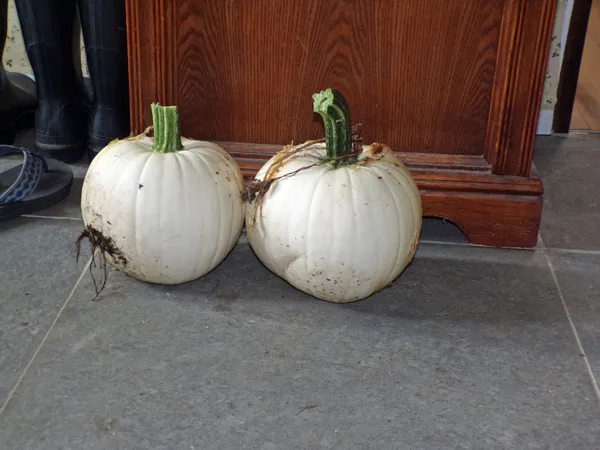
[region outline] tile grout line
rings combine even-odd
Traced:
[[[23,215],[20,217],[31,218],[42,219],[63,220],[81,221],[84,219],[79,218],[67,217],[55,216],[51,216],[37,215],[29,214],[27,215]]]
[[[549,255],[546,250],[544,241],[542,237],[542,241],[544,248],[544,254],[554,283],[558,293],[559,297],[573,334],[579,353],[583,360],[595,395],[598,402],[600,405],[600,390],[599,386],[582,343],[574,321],[572,317],[553,265]]]
[[[579,249],[557,248],[548,248],[551,250],[558,253],[567,253],[585,255],[600,255],[600,250],[593,250]]]
[[[438,240],[424,239],[420,239],[419,242],[420,243],[432,245],[441,245],[454,246],[458,246],[469,247],[469,243],[460,242],[446,241]]]
[[[16,392],[41,349],[44,345],[62,313],[68,304],[74,294],[75,291],[88,270],[88,266],[92,263],[93,254],[86,264],[72,289],[46,332],[35,350],[29,361],[19,376],[13,387],[9,392],[6,399],[0,408],[0,415],[2,415]]]

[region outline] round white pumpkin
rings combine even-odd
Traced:
[[[91,163],[83,183],[81,205],[83,220],[88,232],[104,252],[110,263],[128,275],[146,282],[171,285],[191,281],[204,275],[220,264],[236,244],[243,226],[242,174],[234,159],[217,144],[183,138],[178,151],[163,152],[152,150],[156,139],[142,135],[113,142],[100,152]],[[155,122],[155,137],[158,138]]]
[[[338,303],[345,303],[363,299],[391,284],[403,271],[415,254],[422,224],[422,207],[418,189],[409,172],[388,147],[380,144],[365,146],[354,164],[335,167],[322,163],[327,155],[325,144],[315,144],[298,151],[294,147],[273,157],[256,174],[256,180],[275,179],[262,198],[256,197],[246,206],[246,226],[249,242],[257,256],[268,269],[300,290],[320,299]]]

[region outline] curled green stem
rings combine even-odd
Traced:
[[[339,91],[329,88],[313,95],[313,106],[314,112],[319,113],[323,119],[325,134],[325,138],[327,157],[334,166],[351,164],[357,161],[356,155],[353,152],[351,119],[349,109],[346,101]]]
[[[183,149],[180,132],[179,115],[177,106],[162,106],[156,103],[151,105],[154,133],[154,140],[153,151],[163,153],[175,152]]]

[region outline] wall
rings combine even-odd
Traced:
[[[26,53],[22,38],[20,25],[13,0],[9,0],[8,7],[8,29],[7,38],[4,49],[3,58],[4,69],[8,71],[19,72],[31,75],[32,71]],[[88,77],[87,66],[82,38],[80,34],[80,45],[82,68],[84,75]]]
[[[552,41],[548,61],[548,66],[538,126],[538,134],[550,134],[552,121],[553,110],[556,103],[556,92],[563,55],[563,48],[570,18],[573,0],[558,0],[557,10]],[[31,69],[21,37],[20,27],[13,0],[9,0],[8,29],[8,35],[3,57],[4,66],[7,70],[31,74]],[[80,35],[81,60],[83,73],[87,76],[87,68],[84,51],[83,42]]]
[[[573,0],[558,0],[557,10],[549,56],[540,115],[538,123],[538,134],[548,135],[552,133],[552,127],[553,111],[556,104],[556,98],[557,90],[564,53],[564,43],[565,45],[573,4]]]

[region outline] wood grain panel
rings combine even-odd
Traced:
[[[312,112],[311,94],[329,86],[337,87],[349,100],[355,123],[361,123],[365,140],[385,142],[398,151],[408,152],[483,155],[504,0],[422,1],[378,0],[244,0],[210,1],[188,0],[178,2],[178,101],[181,111],[183,134],[205,139],[278,144],[315,138],[323,135],[321,123]]]
[[[410,169],[421,191],[425,215],[446,218],[461,226],[472,244],[524,248],[535,247],[541,214],[543,187],[532,166],[535,134],[556,0],[240,0],[126,0],[128,16],[128,39],[132,132],[138,133],[151,123],[149,104],[156,101],[180,106],[184,136],[219,141],[238,161],[246,178],[252,178],[260,166],[284,144],[323,136],[322,124],[313,114],[311,94],[329,86],[337,87],[348,99],[365,140],[389,143]]]
[[[126,7],[128,44],[128,56],[131,129],[134,134],[141,132],[151,123],[150,105],[154,102],[169,104],[175,101],[177,94],[176,72],[175,68],[177,57],[175,32],[177,25],[175,13],[177,8],[177,2],[173,0],[126,0]]]

